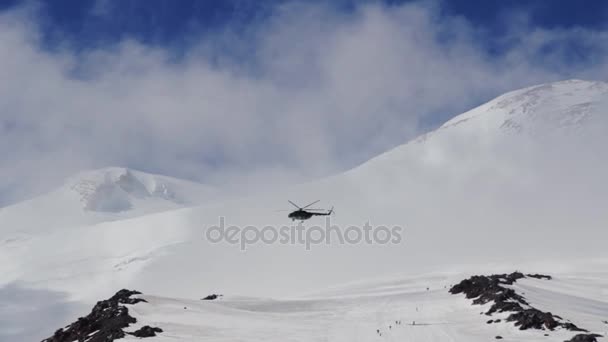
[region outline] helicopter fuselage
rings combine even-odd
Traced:
[[[304,220],[310,219],[314,214],[310,212],[308,212],[304,210],[297,210],[292,212],[287,216],[293,220],[291,221],[299,220],[303,221]]]
[[[330,215],[333,209],[326,213],[308,212],[310,211],[302,210],[301,209],[292,212],[287,216],[292,219],[292,221],[298,220],[302,221],[307,220],[314,216],[326,216]]]

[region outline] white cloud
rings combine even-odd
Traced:
[[[184,59],[172,60],[169,51],[128,40],[81,54],[60,46],[53,53],[42,49],[31,11],[22,10],[5,13],[0,18],[0,155],[0,203],[27,196],[56,184],[63,177],[84,168],[120,165],[213,183],[247,182],[268,184],[274,180],[305,179],[350,167],[394,145],[406,142],[441,118],[447,118],[502,92],[531,84],[572,77],[603,79],[608,73],[605,50],[607,33],[582,30],[541,30],[527,24],[514,26],[508,36],[508,49],[498,56],[483,51],[480,32],[462,18],[439,16],[437,3],[419,3],[397,6],[363,5],[348,15],[324,6],[297,3],[281,5],[269,20],[255,25],[245,37],[229,32],[198,38]],[[569,65],[564,58],[572,41],[594,49],[592,58],[584,65]],[[547,44],[557,47],[546,53]]]

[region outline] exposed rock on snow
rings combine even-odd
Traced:
[[[506,321],[513,322],[522,330],[533,329],[543,329],[553,330],[558,327],[573,331],[586,331],[569,322],[562,322],[562,318],[549,312],[544,312],[535,308],[531,307],[524,297],[517,293],[512,289],[505,286],[512,285],[518,280],[526,277],[523,273],[517,272],[509,274],[503,274],[487,276],[473,276],[460,282],[449,290],[450,293],[455,294],[464,293],[468,299],[473,299],[473,305],[482,305],[493,301],[493,304],[485,315],[491,315],[497,312],[514,312],[507,317]],[[526,275],[531,278],[551,280],[551,276],[538,274]],[[493,323],[493,321],[488,321],[488,324]]]
[[[142,338],[147,337],[151,337],[156,336],[156,333],[164,332],[161,328],[148,326],[149,325],[146,325],[132,333],[130,333],[134,336]]]
[[[495,302],[486,313],[488,316],[496,312],[504,312],[519,311],[523,310],[520,304],[528,305],[524,298],[513,290],[505,287],[502,285],[511,285],[519,279],[525,277],[523,273],[515,272],[508,275],[504,274],[488,276],[474,276],[461,282],[450,289],[450,293],[455,294],[464,293],[468,299],[474,299],[472,303],[482,305],[491,302]]]
[[[521,330],[534,329],[540,330],[545,329],[553,330],[559,326],[561,326],[569,330],[578,331],[585,331],[570,323],[561,323],[557,321],[558,317],[549,312],[543,312],[534,308],[524,309],[510,315],[507,319],[507,321],[515,322],[515,325],[520,327]]]
[[[220,294],[213,294],[209,295],[201,299],[202,300],[213,300],[217,299],[223,295]]]
[[[602,337],[602,335],[596,334],[578,334],[571,339],[564,342],[597,342],[597,337]]]
[[[536,274],[527,274],[526,276],[530,278],[542,279],[551,280],[552,278],[552,277],[548,275]]]
[[[135,295],[141,292],[122,289],[109,299],[100,301],[95,305],[90,314],[84,317],[80,317],[77,321],[63,328],[56,331],[54,335],[42,341],[44,342],[69,342],[76,341],[99,342],[108,342],[125,337],[126,334],[131,334],[138,337],[146,337],[155,336],[157,332],[162,332],[162,329],[148,326],[145,326],[138,330],[132,333],[125,332],[123,329],[136,322],[135,318],[129,315],[129,311],[125,304],[133,305],[142,302],[146,300],[139,298],[130,298]]]

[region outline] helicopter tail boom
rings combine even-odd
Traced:
[[[327,216],[331,215],[334,211],[334,207],[332,205],[332,208],[326,212],[324,213],[311,213],[312,215],[317,216]]]

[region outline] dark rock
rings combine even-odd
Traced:
[[[553,280],[552,279],[552,277],[550,275],[536,274],[527,274],[526,277],[534,278],[539,279]]]
[[[156,333],[159,333],[164,331],[162,329],[157,327],[153,327],[146,325],[132,333],[128,333],[134,336],[143,338],[144,337],[151,337],[156,336]]]
[[[518,272],[507,275],[506,274],[487,276],[474,276],[468,279],[463,280],[458,284],[452,287],[449,292],[453,294],[464,293],[468,299],[476,298],[474,302],[476,304],[484,304],[488,302],[493,301],[498,297],[515,297],[519,300],[523,301],[523,297],[519,296],[511,289],[506,288],[501,285],[512,285],[515,281],[524,277],[524,275]]]
[[[520,327],[520,330],[535,329],[541,330],[545,328],[551,330],[555,329],[556,327],[560,325],[554,318],[550,312],[542,312],[539,310],[533,308],[524,310],[511,314],[506,321],[515,322],[515,325]]]
[[[602,337],[602,335],[596,334],[579,334],[568,340],[564,342],[597,342],[597,337]]]
[[[514,284],[518,280],[526,277],[522,272],[515,272],[510,274],[502,274],[487,276],[474,276],[464,280],[450,288],[449,292],[453,294],[464,293],[467,299],[473,299],[473,305],[483,305],[491,302],[492,304],[489,309],[485,314],[489,316],[497,312],[511,312],[506,321],[512,322],[522,330],[533,329],[545,329],[552,330],[558,327],[573,331],[586,331],[569,322],[559,322],[563,319],[549,312],[543,312],[530,306],[523,296],[517,293],[512,289],[505,286]],[[527,276],[539,279],[551,279],[549,275],[533,274]],[[489,320],[488,324],[499,321]]]
[[[566,323],[562,323],[561,326],[566,329],[572,331],[587,332],[587,330],[579,328],[575,324],[568,322]],[[557,317],[559,316],[555,316],[553,317]]]
[[[501,336],[496,336],[495,339],[503,339],[503,337]]]
[[[485,314],[490,315],[496,312],[510,312],[523,310],[522,305],[528,304],[522,296],[518,294],[512,289],[504,287],[504,285],[511,285],[519,279],[525,277],[521,272],[515,272],[508,275],[504,274],[488,276],[474,276],[461,282],[450,289],[450,293],[455,294],[464,293],[468,299],[474,299],[473,304],[481,305],[490,302],[495,302]]]
[[[100,301],[96,303],[92,310],[87,316],[78,318],[78,320],[62,329],[58,329],[52,336],[42,341],[45,342],[68,342],[77,341],[98,342],[110,342],[124,337],[125,333],[123,329],[136,322],[135,318],[129,315],[128,309],[125,304],[133,305],[142,302],[146,300],[139,298],[130,298],[134,295],[141,293],[124,289],[119,291],[109,299]]]
[[[214,300],[224,295],[218,294],[212,294],[210,295],[209,295],[201,299],[202,300]]]

